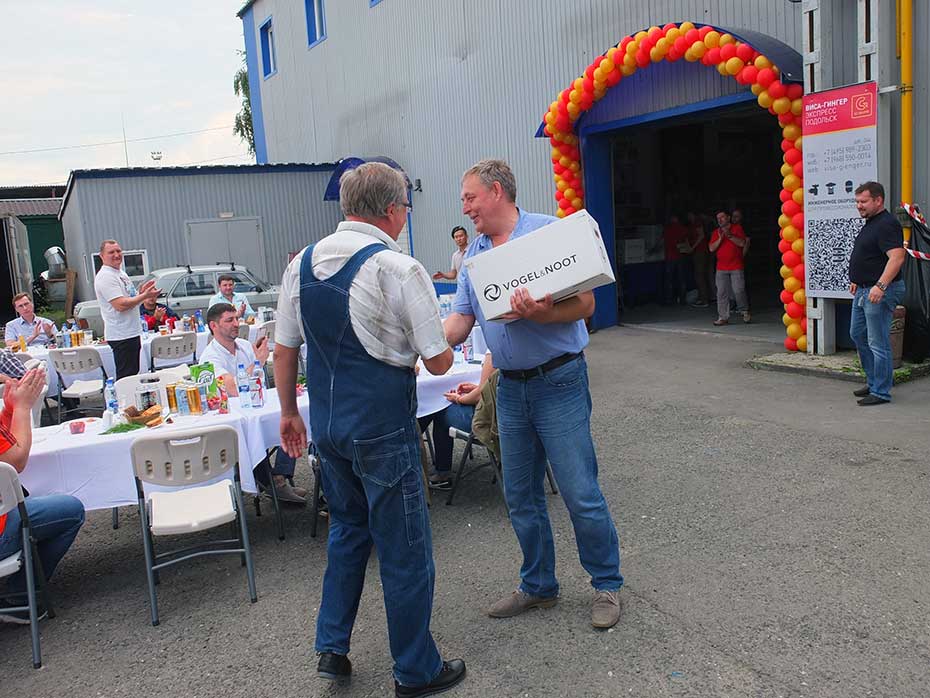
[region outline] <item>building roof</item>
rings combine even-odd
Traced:
[[[237,13],[237,17],[241,18],[246,12],[254,3],[257,0],[247,0]]]
[[[12,214],[21,218],[25,217],[57,215],[63,198],[34,198],[32,199],[0,199],[0,214]]]
[[[72,170],[70,174],[58,214],[60,220],[63,215],[76,181],[80,179],[104,179],[201,175],[282,173],[291,172],[330,172],[336,168],[336,163],[274,163],[267,164],[213,165],[165,167],[134,167]]]
[[[0,200],[17,199],[55,198],[63,196],[66,186],[64,182],[59,184],[43,185],[8,185],[0,186]]]

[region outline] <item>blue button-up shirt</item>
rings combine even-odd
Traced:
[[[252,308],[247,297],[243,293],[233,292],[233,299],[231,302],[221,293],[217,293],[211,297],[208,306],[208,308],[216,304],[223,303],[230,303],[236,308],[237,312],[241,304],[245,303],[246,308],[243,317],[248,317],[256,314]]]
[[[458,276],[458,285],[453,307],[454,312],[475,316],[482,329],[486,343],[492,354],[495,367],[510,370],[531,369],[563,354],[580,352],[588,345],[588,334],[583,320],[563,323],[542,324],[527,320],[519,320],[508,323],[497,321],[487,321],[482,311],[475,291],[469,278],[467,268],[463,263]],[[508,240],[515,239],[557,220],[552,216],[526,212],[519,208],[519,219]],[[493,248],[491,239],[482,233],[472,241],[465,254],[465,260]]]
[[[5,331],[5,341],[9,342],[17,339],[21,336],[29,339],[38,324],[40,326],[39,333],[30,343],[30,345],[47,345],[51,340],[41,328],[41,325],[50,324],[54,333],[56,327],[53,321],[36,315],[32,323],[28,323],[21,317],[17,317],[6,324]]]

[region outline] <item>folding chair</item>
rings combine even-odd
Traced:
[[[159,619],[155,589],[159,571],[174,564],[200,556],[224,554],[240,555],[246,568],[250,602],[257,602],[252,557],[244,511],[238,464],[238,432],[229,425],[218,425],[205,428],[142,436],[134,441],[131,448],[144,546],[152,625],[159,625]],[[153,537],[194,533],[223,525],[231,522],[238,524],[238,538],[205,542],[181,549],[155,554]],[[144,493],[143,483],[175,490]],[[230,471],[234,472],[232,481],[225,479],[209,483]]]
[[[154,337],[150,346],[151,357],[150,362],[150,371],[154,372],[156,368],[155,360],[170,361],[180,363],[191,356],[191,363],[196,363],[197,336],[195,332],[186,332],[181,333]]]
[[[238,338],[247,340],[248,341],[250,337],[250,332],[251,326],[246,323],[241,323],[238,328]]]
[[[275,515],[278,532],[278,540],[285,540],[285,534],[283,514],[278,497],[276,486],[272,472],[271,457],[277,452],[279,447],[275,447],[271,449],[266,449],[266,457],[260,465],[266,472],[269,482],[268,490],[269,490]],[[262,493],[259,492],[254,496],[253,501],[257,517],[262,517],[261,506],[261,501]]]
[[[49,350],[49,358],[58,373],[59,394],[57,399],[58,405],[58,412],[57,421],[61,423],[63,399],[70,398],[79,400],[99,394],[103,400],[104,387],[107,376],[100,354],[95,347],[77,347],[75,348],[53,349]],[[74,381],[70,387],[66,388],[64,384],[63,376],[70,375],[82,375],[99,369],[102,379],[79,379]],[[64,414],[81,411],[80,406],[73,408],[65,409]]]
[[[462,479],[485,467],[491,466],[494,471],[494,480],[499,486],[502,497],[505,497],[503,477],[501,465],[492,451],[471,433],[460,430],[454,427],[449,427],[449,436],[465,442],[464,450],[454,477],[453,484],[446,502],[447,505],[451,505],[455,494]],[[477,445],[485,448],[489,458],[488,462],[473,467],[468,473],[463,475],[466,461],[472,454],[472,448]],[[553,494],[558,494],[556,483],[549,464],[546,463],[546,476]]]
[[[17,553],[0,560],[0,579],[11,576],[24,567],[26,582],[26,593],[0,594],[0,597],[9,598],[26,596],[27,605],[3,605],[0,609],[0,613],[8,613],[28,611],[32,645],[33,665],[36,669],[41,667],[41,653],[38,627],[39,617],[37,595],[41,593],[47,616],[51,619],[55,616],[47,586],[46,579],[35,541],[32,536],[28,514],[25,505],[23,492],[15,468],[5,462],[0,462],[0,516],[18,508],[21,520],[22,549]]]
[[[157,368],[153,375],[161,377],[163,381],[167,383],[182,379],[190,375],[190,365],[183,363],[176,366],[161,368]]]

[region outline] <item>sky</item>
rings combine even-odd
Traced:
[[[3,71],[0,116],[0,186],[64,183],[72,169],[120,167],[131,166],[169,166],[193,164],[237,164],[255,162],[245,145],[231,131],[239,105],[231,84],[242,59],[237,52],[243,48],[242,25],[236,14],[245,0],[66,0],[0,0],[0,65]],[[13,154],[9,152],[114,142],[105,146]],[[151,152],[161,151],[161,161],[153,160]]]

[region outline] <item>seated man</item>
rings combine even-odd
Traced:
[[[79,499],[69,495],[26,497],[25,504],[44,573],[48,579],[73,542],[84,521],[84,508]],[[5,383],[4,407],[0,417],[0,460],[9,463],[20,473],[26,468],[32,441],[31,426],[31,410],[45,384],[44,371],[34,369],[29,371],[19,380],[11,379]],[[15,509],[0,517],[0,558],[9,557],[22,549],[22,529],[19,511]],[[0,596],[25,595],[25,570],[21,570],[6,579],[6,590],[0,589]],[[15,612],[0,616],[0,621],[22,624],[29,624],[28,612]],[[13,603],[23,603],[17,597]],[[40,616],[45,612],[40,608]]]
[[[220,292],[211,297],[208,308],[219,303],[226,303],[234,306],[237,314],[237,318],[247,318],[256,314],[245,295],[241,293],[234,292],[235,279],[229,275],[221,275],[218,280]]]
[[[165,305],[158,303],[156,298],[152,297],[147,297],[140,306],[140,315],[146,321],[149,331],[156,331],[160,325],[167,324],[174,325],[170,322],[165,321],[170,319],[175,321],[179,319],[177,314]]]
[[[53,321],[35,315],[33,302],[26,293],[18,293],[13,298],[13,307],[19,316],[7,323],[5,327],[5,341],[7,346],[12,346],[19,343],[19,337],[23,337],[27,346],[37,345],[42,346],[47,345],[54,337],[56,327]]]
[[[222,376],[229,396],[238,396],[237,375],[238,364],[242,364],[251,376],[257,359],[262,367],[269,357],[269,351],[266,337],[261,337],[254,346],[246,340],[238,338],[238,315],[235,307],[224,302],[212,305],[208,310],[206,321],[213,338],[200,357],[201,362],[212,362],[217,377]],[[272,473],[278,498],[283,501],[299,504],[305,504],[306,489],[291,486],[287,480],[293,476],[295,468],[295,459],[286,454],[283,449],[279,449]],[[265,469],[260,465],[255,468],[256,480],[263,489],[267,489],[268,483]]]
[[[455,390],[443,394],[451,404],[439,412],[418,419],[421,431],[425,431],[429,424],[433,425],[433,440],[435,452],[434,472],[429,476],[429,486],[433,489],[445,491],[451,490],[453,438],[449,436],[449,428],[453,427],[466,432],[470,432],[475,411],[485,385],[494,369],[491,355],[489,351],[485,356],[478,385],[471,383],[460,383]]]

